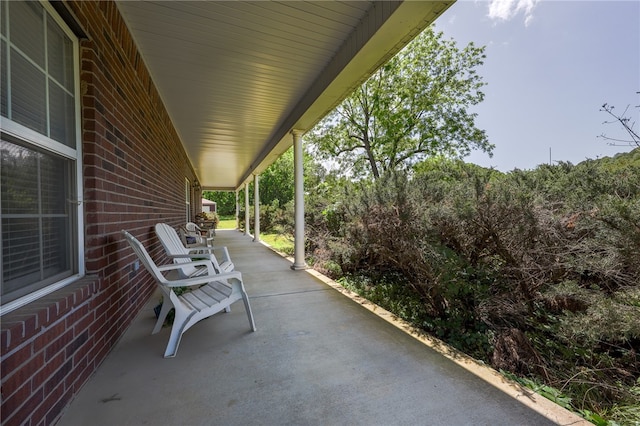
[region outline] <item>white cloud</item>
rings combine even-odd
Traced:
[[[490,0],[488,16],[492,19],[505,21],[510,20],[519,14],[523,12],[525,26],[528,26],[533,18],[533,11],[539,0]]]

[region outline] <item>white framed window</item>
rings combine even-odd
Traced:
[[[191,222],[191,184],[188,178],[185,178],[185,193],[186,215],[186,222]]]
[[[81,159],[78,40],[49,4],[44,2],[0,2],[0,9],[0,195],[2,259],[0,273],[1,283],[0,294],[2,302],[0,314],[6,313],[57,289],[80,277],[84,271]]]

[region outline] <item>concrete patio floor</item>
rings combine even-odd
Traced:
[[[458,425],[512,425],[589,424],[578,417],[547,400],[503,381],[497,373],[464,357],[446,356],[423,339],[414,337],[392,322],[383,310],[354,301],[313,273],[290,270],[291,262],[239,231],[219,231],[215,244],[227,246],[237,269],[242,272],[258,330],[251,333],[242,302],[234,304],[231,313],[221,313],[200,322],[184,334],[176,358],[162,358],[169,334],[169,327],[154,336],[150,334],[155,321],[153,309],[159,298],[153,296],[109,356],[64,413],[59,425]]]

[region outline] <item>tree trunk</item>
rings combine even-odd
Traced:
[[[365,133],[363,139],[367,157],[371,168],[372,174],[376,181],[380,176],[377,164],[376,165],[375,157],[372,150],[368,135],[365,130]]]

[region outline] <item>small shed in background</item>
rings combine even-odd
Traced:
[[[217,203],[204,198],[202,198],[202,212],[217,212]]]

